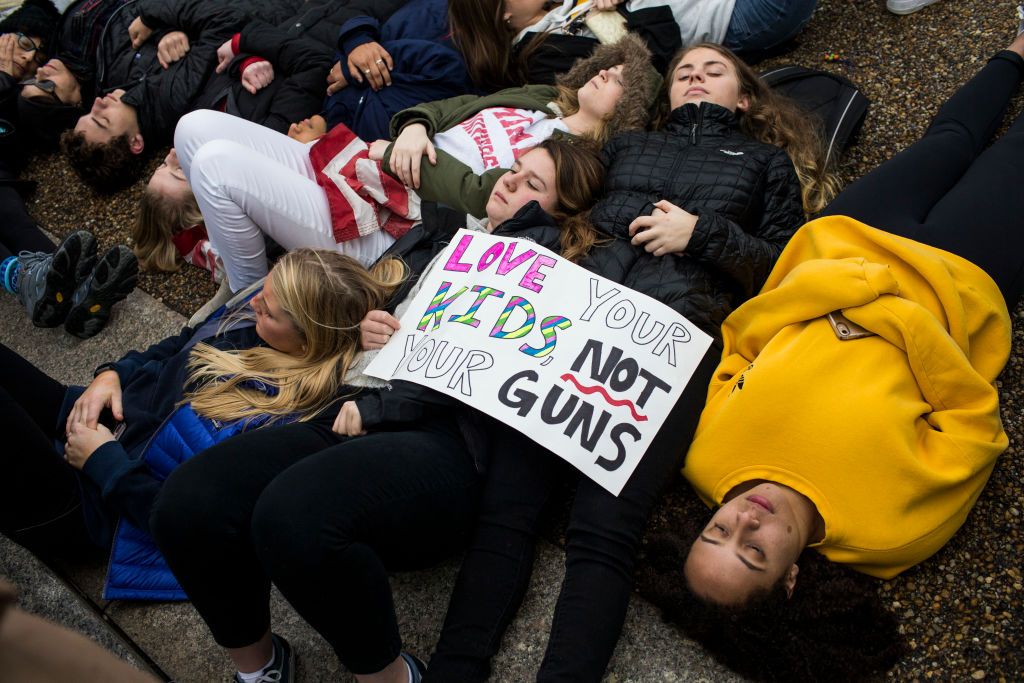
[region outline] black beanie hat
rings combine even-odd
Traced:
[[[21,6],[0,22],[0,33],[7,33],[20,32],[26,35],[38,37],[44,41],[44,47],[48,47],[56,31],[60,13],[50,0],[25,0]]]

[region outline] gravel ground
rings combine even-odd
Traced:
[[[1021,641],[1022,576],[1019,559],[1024,552],[1020,523],[1024,486],[1021,379],[1024,374],[1024,305],[1016,311],[1013,356],[1000,381],[1004,421],[1011,443],[964,527],[946,547],[932,559],[892,581],[879,583],[879,594],[900,621],[910,650],[889,676],[897,680],[1020,680],[1024,672]],[[1008,43],[1016,25],[1012,3],[977,0],[945,0],[907,18],[886,13],[883,0],[823,0],[794,51],[760,64],[761,69],[789,62],[842,72],[858,84],[873,103],[859,140],[848,152],[840,172],[847,181],[860,176],[918,137],[944,98],[975,72],[989,55]],[[141,183],[111,198],[93,195],[55,155],[35,159],[26,175],[42,182],[29,209],[40,223],[58,235],[83,227],[94,230],[103,246],[126,241],[142,187]],[[206,274],[188,266],[174,276],[143,276],[140,286],[176,311],[189,314],[216,291]],[[681,482],[654,515],[653,530],[669,528],[675,516],[700,512]],[[850,64],[824,63],[825,53],[839,53]],[[1019,97],[1011,111],[1022,110]]]

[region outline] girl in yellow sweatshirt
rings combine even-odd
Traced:
[[[923,138],[845,190],[818,219],[801,228],[783,252],[760,294],[733,312],[723,325],[724,350],[683,473],[708,505],[720,505],[692,545],[683,571],[691,591],[705,602],[736,607],[776,593],[792,594],[799,571],[796,560],[806,546],[866,574],[888,579],[935,553],[961,526],[1007,444],[994,383],[1009,356],[1011,327],[1007,307],[1019,302],[1024,274],[1024,116],[1018,117],[1004,137],[985,150],[1024,74],[1024,35],[1020,35],[945,103]]]

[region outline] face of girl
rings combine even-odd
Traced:
[[[712,102],[734,112],[746,110],[749,106],[749,97],[741,92],[740,82],[736,69],[728,59],[716,51],[708,48],[696,48],[687,53],[680,61],[672,75],[673,79],[669,94],[670,105],[673,110],[687,103]]]
[[[807,536],[793,503],[794,495],[777,484],[765,482],[743,492],[726,502],[716,511],[692,546],[684,568],[689,583],[696,592],[719,604],[736,604],[742,602],[755,591],[767,589],[784,579],[787,591],[791,593],[795,585],[798,568],[795,563],[804,547],[803,539]]]
[[[172,148],[161,165],[155,171],[148,182],[149,191],[169,199],[182,202],[192,193],[177,157],[175,149]]]
[[[43,42],[41,37],[24,34],[8,34],[15,36],[13,51],[13,67],[16,72],[12,75],[19,80],[31,72],[31,68],[37,64],[42,58],[41,46]]]
[[[489,230],[492,230],[513,216],[530,201],[537,201],[546,212],[551,213],[558,207],[555,166],[554,161],[547,151],[535,147],[519,158],[513,165],[512,170],[501,176],[492,191],[486,206]]]
[[[273,348],[288,355],[301,356],[305,353],[305,345],[301,334],[287,313],[281,308],[273,290],[272,277],[268,276],[264,283],[262,291],[250,299],[250,304],[256,315],[256,331],[259,337]]]
[[[37,69],[35,75],[36,82],[46,85],[52,82],[54,90],[50,91],[33,84],[23,86],[21,97],[42,97],[48,99],[56,98],[62,105],[81,105],[81,91],[79,83],[75,77],[59,59],[54,58],[49,60]]]
[[[622,75],[624,67],[620,64],[606,70],[602,70],[577,91],[579,104],[581,110],[599,119],[607,119],[614,111],[624,91],[624,87]]]
[[[532,25],[541,19],[548,11],[544,8],[548,0],[505,0],[503,17],[508,25],[517,32]]]

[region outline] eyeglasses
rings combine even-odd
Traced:
[[[17,41],[18,47],[27,52],[36,51],[40,51],[41,47],[29,36],[21,32],[16,32]]]

